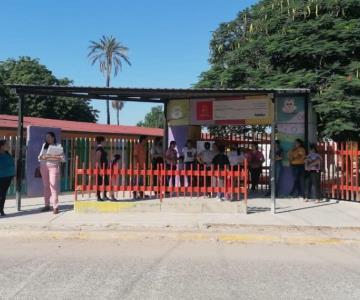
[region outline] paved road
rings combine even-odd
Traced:
[[[0,299],[318,299],[360,299],[360,247],[353,245],[313,246],[255,245],[232,243],[176,241],[166,240],[110,241],[81,241],[77,240],[51,241],[3,239],[0,244]]]

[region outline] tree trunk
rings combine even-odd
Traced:
[[[108,98],[106,101],[107,120],[107,124],[110,125],[110,101]],[[109,88],[110,86],[110,76],[111,75],[107,74],[106,81],[106,87]]]

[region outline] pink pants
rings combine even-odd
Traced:
[[[41,163],[40,165],[40,169],[43,182],[44,190],[44,194],[45,206],[50,206],[50,199],[53,207],[53,209],[58,208],[58,204],[59,184],[60,172],[58,164],[46,163]]]

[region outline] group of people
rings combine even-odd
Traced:
[[[301,197],[307,202],[312,199],[312,190],[314,193],[315,202],[319,202],[321,197],[320,185],[321,173],[322,158],[314,144],[310,144],[309,151],[306,151],[303,141],[298,138],[295,142],[294,147],[289,151],[288,156],[290,165],[292,170],[294,181],[293,187],[290,196],[295,197]]]
[[[320,186],[322,158],[318,152],[315,144],[310,144],[308,152],[305,147],[304,142],[300,139],[296,139],[293,148],[287,153],[288,157],[289,163],[293,177],[293,185],[289,196],[295,198],[301,197],[307,202],[314,198],[318,203],[321,197]],[[280,177],[283,167],[284,151],[281,146],[280,141],[277,140],[275,144],[275,181],[277,194],[280,189]],[[312,197],[312,193],[314,193],[314,197]]]
[[[233,144],[228,152],[223,144],[205,142],[202,150],[198,152],[193,142],[189,139],[184,147],[178,154],[176,142],[171,140],[168,148],[164,151],[162,140],[159,136],[154,142],[150,150],[151,165],[154,170],[164,163],[167,170],[174,170],[183,168],[187,170],[208,169],[218,169],[231,168],[236,171],[243,167],[247,158],[251,181],[251,190],[257,189],[265,158],[258,145],[254,144],[250,150],[240,148]],[[302,140],[296,139],[293,148],[287,153],[294,180],[291,197],[303,197],[306,202],[312,199],[312,190],[316,201],[320,201],[320,185],[321,157],[318,153],[315,145],[311,145],[307,152]],[[58,197],[59,193],[60,163],[65,162],[64,153],[55,155],[48,153],[49,146],[58,146],[55,134],[48,131],[38,157],[40,165],[40,172],[44,188],[44,199],[45,205],[42,211],[48,211],[52,209],[54,214],[59,213]],[[5,216],[4,207],[7,192],[15,175],[15,167],[13,158],[9,152],[9,143],[5,140],[0,140],[0,216]],[[138,143],[134,147],[134,164],[140,169],[145,168],[147,163],[147,136],[141,136]],[[95,160],[99,167],[109,167],[108,155],[104,146],[105,138],[101,136],[95,138],[97,142]],[[277,192],[280,187],[280,176],[283,166],[284,152],[279,141],[276,141],[275,156],[275,182]],[[215,181],[210,177],[206,177],[206,186],[223,186],[225,180],[219,177]],[[116,200],[113,192],[108,198],[105,191],[102,198],[99,190],[97,196],[97,201]],[[109,178],[98,174],[97,185],[109,185]],[[196,176],[186,176],[187,186],[198,185]],[[115,154],[110,164],[113,168],[121,159],[120,154]],[[176,176],[169,176],[166,180],[168,185],[176,186]],[[133,198],[146,198],[143,192],[133,192]],[[134,185],[143,185],[144,180],[143,176],[138,176],[137,181]],[[185,178],[180,176],[180,185],[185,186]],[[223,200],[223,196],[220,192],[218,196],[219,200]],[[111,178],[112,184],[116,184],[115,178]]]
[[[245,158],[247,159],[251,183],[251,190],[254,191],[258,189],[260,178],[265,160],[265,158],[257,143],[252,144],[251,149],[244,149],[240,148],[235,144],[231,145],[230,151],[225,152],[225,146],[221,144],[205,142],[204,149],[198,153],[191,140],[189,140],[179,154],[176,152],[176,142],[172,141],[164,156],[167,169],[176,169],[176,165],[180,166],[184,166],[186,170],[202,168],[210,169],[212,165],[216,168],[224,169],[225,168],[236,170],[243,167]],[[293,177],[293,186],[290,195],[292,198],[301,197],[307,202],[313,198],[318,202],[321,197],[320,184],[322,159],[314,144],[310,145],[308,151],[305,149],[304,142],[300,139],[296,139],[292,149],[287,154]],[[276,194],[280,189],[280,178],[283,168],[283,162],[285,154],[280,141],[276,139],[275,146],[275,161],[274,165],[275,171]],[[196,177],[192,180],[187,178],[188,185],[196,185]],[[172,185],[175,185],[175,177],[171,177]],[[223,185],[221,177],[217,185]],[[183,185],[185,181],[180,179],[180,184]],[[208,178],[207,186],[212,184]],[[217,196],[222,198],[222,194]]]
[[[248,159],[252,182],[252,189],[255,190],[259,183],[262,166],[265,160],[256,143],[251,151],[246,151],[234,145],[231,146],[231,151],[226,154],[226,149],[224,145],[215,143],[205,142],[202,150],[198,152],[192,140],[187,141],[185,146],[178,153],[176,141],[171,141],[167,149],[163,148],[162,138],[156,137],[150,149],[150,156],[152,168],[154,170],[158,169],[160,165],[165,165],[167,170],[174,170],[179,169],[192,170],[205,169],[210,170],[212,165],[217,169],[231,168],[235,171],[243,167],[245,159]],[[140,136],[138,143],[134,145],[133,158],[134,166],[139,169],[143,169],[147,164],[148,151],[147,146],[148,136]],[[120,155],[116,154],[110,164],[103,144],[105,140],[102,136],[96,138],[97,143],[96,152],[96,162],[98,166],[110,166],[114,167],[119,161]],[[180,186],[197,186],[197,176],[180,176],[179,181]],[[97,201],[104,201],[108,200],[117,201],[112,192],[110,199],[104,191],[101,198],[101,192],[97,191]],[[206,180],[206,186],[217,185],[221,186],[224,184],[222,177],[216,182],[209,177]],[[98,185],[102,185],[105,179],[105,185],[109,185],[109,180],[107,176],[98,175]],[[166,185],[176,186],[176,176],[169,176],[166,179]],[[133,191],[133,199],[142,199],[148,197],[141,191],[139,192]],[[142,186],[144,182],[144,176],[137,176],[136,181],[131,184]],[[116,178],[111,178],[112,184],[116,184]],[[153,182],[157,183],[157,177],[155,176]],[[219,194],[219,199],[223,199],[223,195]]]
[[[162,142],[159,140],[154,143],[151,153],[153,159],[154,167],[159,163],[165,163],[168,170],[182,169],[191,170],[205,169],[210,170],[211,168],[224,170],[226,168],[236,171],[243,167],[246,158],[249,162],[249,166],[251,177],[252,189],[255,190],[258,186],[262,168],[265,159],[257,144],[254,144],[250,151],[240,148],[236,144],[231,145],[230,151],[226,153],[226,148],[224,144],[205,142],[201,151],[197,151],[192,140],[187,140],[185,147],[178,152],[176,151],[177,146],[175,141],[171,141],[169,147],[162,156],[162,147],[157,146]],[[206,180],[206,186],[216,185],[223,186],[224,182],[223,177],[213,181],[209,176]],[[197,177],[193,177],[187,176],[186,180],[188,186],[193,185],[197,185]],[[175,186],[176,176],[168,176],[167,183]],[[185,178],[180,177],[180,185],[185,185]],[[220,201],[224,200],[222,192],[217,194]]]

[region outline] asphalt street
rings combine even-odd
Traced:
[[[301,246],[279,244],[275,245],[231,243],[211,241],[181,241],[162,239],[155,239],[110,241],[9,239],[5,238],[0,241],[0,299],[318,299],[360,299],[360,249],[358,245],[307,245]]]

